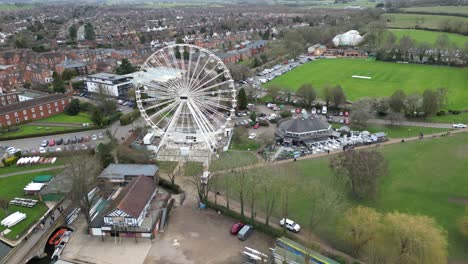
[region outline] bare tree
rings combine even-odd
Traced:
[[[346,97],[344,92],[341,86],[337,85],[337,86],[333,88],[332,92],[333,96],[333,101],[336,107],[337,107],[341,104],[342,104],[346,101]]]
[[[4,211],[6,215],[7,214],[9,213],[9,203],[8,201],[4,199],[0,199],[0,209],[1,207]]]
[[[350,120],[354,127],[361,129],[362,129],[366,128],[369,120],[372,116],[371,111],[371,103],[369,100],[365,99],[361,99],[353,104],[352,109],[350,116]]]
[[[90,211],[92,206],[92,202],[93,196],[90,195],[91,190],[96,187],[98,174],[101,170],[99,163],[96,158],[83,156],[74,159],[69,165],[68,169],[68,173],[71,178],[72,182],[72,188],[70,194],[72,199],[80,209],[85,217],[88,226],[88,228],[91,222],[91,218]]]
[[[265,219],[265,223],[268,227],[269,221],[273,213],[276,201],[277,201],[278,190],[277,185],[278,184],[276,181],[272,181],[271,177],[263,177],[262,185],[265,199],[264,204]]]
[[[309,84],[303,84],[298,90],[296,93],[296,96],[300,97],[302,102],[303,106],[307,108],[311,107],[311,106],[313,102],[316,98],[316,92],[314,88]]]
[[[244,210],[246,194],[247,190],[246,188],[247,188],[248,181],[246,173],[244,168],[240,168],[240,171],[235,176],[237,179],[237,193],[238,191],[241,213],[241,215],[243,219],[245,218],[245,214]]]
[[[386,161],[381,153],[377,151],[349,151],[336,155],[330,159],[330,166],[338,177],[342,177],[346,180],[348,188],[353,196],[358,199],[364,199],[373,197],[377,190],[378,178],[387,174],[388,170],[387,162]]]
[[[395,112],[391,111],[393,112],[388,113],[386,117],[386,118],[390,123],[392,126],[401,124],[405,119],[404,115],[403,113]]]
[[[327,107],[328,107],[333,98],[333,96],[332,87],[329,85],[325,85],[322,91],[323,93],[323,100],[324,100]]]

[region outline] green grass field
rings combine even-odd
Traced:
[[[253,153],[249,151],[239,151],[232,150],[221,153],[219,159],[213,158],[210,165],[210,171],[216,171],[235,168],[254,164],[258,162],[257,156]]]
[[[189,162],[191,161],[187,162],[184,168],[184,176],[191,176],[202,175],[203,171],[203,163],[199,162]]]
[[[30,9],[34,7],[33,5],[20,5],[4,4],[0,4],[0,10],[15,10],[26,9]]]
[[[60,114],[49,117],[35,121],[36,122],[40,122],[61,123],[67,123],[76,124],[89,123],[91,124],[92,122],[88,113],[87,113],[82,112],[77,115],[73,116],[68,115],[65,113],[60,113]]]
[[[0,198],[9,201],[15,197],[19,197],[37,199],[37,196],[26,196],[23,191],[23,188],[29,183],[37,176],[46,174],[50,174],[54,175],[59,171],[54,171],[50,171],[35,173],[24,174],[5,178],[0,178]],[[43,202],[39,202],[36,206],[32,208],[28,208],[19,206],[10,206],[9,209],[8,215],[17,211],[27,214],[27,218],[18,224],[11,228],[11,232],[6,235],[7,238],[14,240],[19,236],[20,236],[48,210],[46,206]],[[4,219],[7,215],[4,210],[0,210],[0,219]],[[0,226],[0,232],[6,229],[4,226]]]
[[[431,45],[435,45],[436,40],[440,35],[445,34],[451,42],[455,43],[458,47],[463,48],[468,41],[468,36],[453,33],[439,32],[429,31],[425,30],[405,29],[390,29],[391,32],[396,35],[397,39],[399,39],[406,35],[411,37],[413,39],[418,43],[425,42]]]
[[[296,91],[303,84],[310,83],[316,88],[320,98],[321,90],[326,84],[333,85],[341,85],[345,92],[348,100],[355,100],[364,97],[375,97],[390,96],[396,89],[403,89],[407,94],[416,93],[422,93],[425,89],[430,88],[435,89],[439,87],[447,87],[449,91],[447,108],[460,109],[468,108],[468,103],[465,98],[468,98],[468,89],[465,88],[465,84],[468,83],[468,69],[462,68],[410,64],[399,64],[387,62],[374,61],[355,59],[324,59],[308,63],[276,78],[266,84],[267,87],[274,84]],[[352,75],[371,76],[372,80],[352,78]]]
[[[406,28],[410,29],[418,27],[434,29],[441,29],[441,25],[443,22],[448,20],[453,21],[457,21],[466,23],[468,22],[468,18],[452,16],[432,15],[412,14],[390,13],[386,13],[381,16],[387,23],[387,27],[398,28]]]
[[[417,7],[403,8],[402,10],[405,12],[414,12],[432,14],[442,13],[447,14],[454,14],[467,15],[468,17],[468,6],[430,6],[428,7]]]
[[[450,129],[438,128],[423,127],[403,126],[390,126],[378,125],[370,124],[367,128],[363,129],[373,133],[381,132],[385,132],[389,138],[403,138],[414,137],[418,136],[421,131],[424,135],[428,135],[443,132],[450,131]],[[343,125],[339,124],[333,124],[332,127],[335,128],[339,128]],[[351,126],[352,130],[354,128]],[[355,129],[358,130],[360,129]]]
[[[156,164],[158,167],[160,172],[165,173],[172,173],[176,167],[177,166],[177,162],[173,161],[157,161]]]
[[[421,214],[431,216],[448,231],[449,253],[452,260],[468,259],[468,240],[460,235],[456,227],[456,220],[462,215],[468,199],[467,189],[468,181],[466,174],[468,167],[466,160],[468,153],[468,133],[462,133],[446,137],[433,138],[421,141],[408,142],[404,144],[392,144],[380,149],[389,163],[389,174],[381,179],[377,196],[373,201],[361,202],[365,205],[376,208],[379,212],[391,212],[396,211],[413,214]],[[310,208],[308,204],[312,186],[322,186],[343,194],[343,190],[333,183],[334,174],[329,167],[328,157],[318,159],[299,161],[277,167],[264,167],[252,170],[247,175],[267,175],[271,180],[271,184],[277,184],[279,189],[283,187],[284,181],[275,180],[280,177],[286,177],[293,189],[289,198],[289,217],[301,224],[306,225]],[[319,225],[315,231],[335,246],[339,246],[336,231],[336,223],[343,215],[338,215]],[[345,194],[341,212],[345,211],[349,206],[359,204]],[[263,193],[259,192],[257,204],[262,205],[264,200]],[[281,207],[277,206],[275,214],[279,217]],[[231,176],[233,188],[236,188],[235,178]]]
[[[428,122],[439,123],[461,123],[468,124],[468,112],[465,112],[458,115],[449,115],[449,114],[442,116],[433,116],[428,118],[427,120]]]

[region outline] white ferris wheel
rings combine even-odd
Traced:
[[[135,79],[135,92],[137,105],[143,117],[148,124],[160,138],[159,149],[167,147],[178,148],[185,146],[195,147],[213,152],[218,146],[219,139],[225,131],[229,122],[235,111],[236,103],[236,89],[230,73],[222,60],[206,49],[191,44],[176,44],[158,50],[145,61]]]

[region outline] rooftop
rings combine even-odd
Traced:
[[[111,179],[109,178],[116,179],[114,178],[122,179],[126,176],[148,176],[152,177],[157,173],[158,169],[157,165],[149,164],[110,164],[102,171],[98,178],[106,178]]]
[[[116,80],[125,79],[129,77],[130,76],[124,75],[119,75],[107,73],[95,73],[97,74],[89,75],[87,76],[90,78],[96,78],[104,80]]]
[[[64,94],[52,94],[47,96],[46,96],[21,102],[16,103],[0,107],[0,114],[4,114],[29,108],[34,106],[48,103],[56,101],[63,99],[68,98],[68,96]]]
[[[122,197],[116,208],[130,215],[135,218],[138,218],[152,195],[155,189],[154,180],[148,177],[139,176],[131,181],[125,188],[125,190],[120,194]]]

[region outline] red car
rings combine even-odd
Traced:
[[[345,124],[347,125],[351,124],[350,123],[349,119],[345,119]]]
[[[233,235],[237,235],[240,230],[241,230],[244,225],[242,222],[237,222],[239,223],[235,223],[231,228],[230,233]]]
[[[52,139],[50,140],[49,141],[48,147],[49,146],[55,146],[55,141],[56,140]]]
[[[254,129],[258,129],[260,125],[261,124],[257,123],[253,126]]]
[[[349,116],[349,112],[345,111],[347,112],[344,112],[344,116],[347,117]]]

